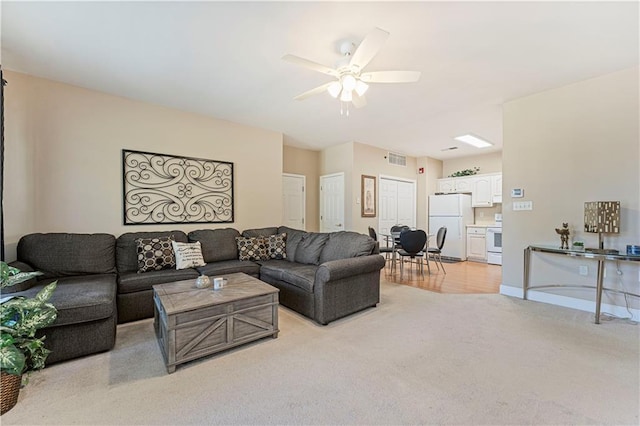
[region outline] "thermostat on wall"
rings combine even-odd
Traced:
[[[523,189],[519,188],[513,188],[511,192],[511,197],[514,198],[521,198],[524,196],[524,192]]]

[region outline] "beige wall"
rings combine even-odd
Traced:
[[[7,71],[6,78],[10,83],[5,90],[6,159],[5,226],[8,260],[15,252],[15,244],[20,236],[30,232],[105,232],[117,235],[129,231],[150,230],[216,228],[229,226],[240,229],[275,225],[281,223],[282,169],[282,134],[130,100],[51,81]],[[122,191],[121,152],[122,148],[168,154],[190,156],[234,162],[235,223],[225,224],[123,226],[122,215]]]
[[[357,203],[359,197],[361,197],[361,175],[368,175],[376,177],[376,203],[378,203],[379,197],[379,180],[380,176],[393,177],[416,181],[417,179],[417,162],[415,157],[407,157],[407,166],[389,165],[386,157],[389,151],[360,143],[353,143],[354,151],[353,178],[351,182],[352,187],[351,190],[352,197],[345,199],[351,204],[352,216],[352,226],[350,230],[367,234],[369,225],[378,230],[379,208],[376,209],[376,217],[372,218],[368,217],[361,217],[361,204]]]
[[[531,244],[546,244],[559,245],[559,239],[554,230],[564,222],[569,222],[572,240],[583,240],[588,248],[597,245],[597,235],[582,232],[584,201],[617,200],[621,202],[621,234],[605,238],[605,246],[625,251],[626,244],[638,244],[640,240],[640,167],[639,96],[638,67],[584,81],[510,102],[504,106],[504,130],[503,173],[505,194],[513,188],[524,188],[524,199],[533,201],[533,211],[512,211],[510,198],[505,200],[503,208],[504,227],[503,284],[521,288],[523,279],[523,249]],[[535,256],[533,267],[533,284],[558,283],[595,284],[595,262],[549,255]],[[621,275],[616,274],[615,263],[608,262],[605,286],[618,289],[624,287],[638,294],[638,264],[620,263]],[[595,293],[591,290],[571,290],[561,294],[593,301]],[[589,277],[578,276],[578,266],[582,264],[589,266]],[[606,295],[604,302],[622,305],[624,300]],[[639,303],[636,298],[629,298],[635,304]]]
[[[293,147],[285,145],[283,148],[283,172],[288,173],[302,175],[306,176],[305,201],[305,227],[307,231],[319,232],[319,182],[320,152]]]
[[[494,153],[483,154],[477,155],[443,160],[443,164],[442,177],[447,177],[455,172],[468,169],[472,169],[479,166],[480,170],[478,173],[482,174],[487,173],[502,172],[502,152],[496,152]]]
[[[353,230],[352,215],[352,203],[349,201],[352,197],[352,185],[351,185],[353,174],[354,150],[352,142],[346,143],[327,148],[321,151],[320,156],[320,176],[338,173],[344,173],[345,195],[345,230]]]
[[[418,174],[417,221],[416,226],[420,229],[428,230],[428,212],[429,208],[428,201],[428,196],[434,194],[437,190],[437,181],[442,175],[443,161],[427,157],[421,157],[417,159],[417,167],[426,169],[425,170],[424,174]]]

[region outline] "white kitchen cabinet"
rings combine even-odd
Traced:
[[[471,193],[472,191],[472,187],[474,178],[472,177],[459,177],[454,179],[455,185],[455,192],[458,193]]]
[[[492,176],[488,175],[480,175],[482,176],[477,176],[473,179],[472,192],[472,207],[489,207],[493,206],[493,195]]]
[[[472,193],[472,207],[491,207],[495,203],[502,203],[502,173],[494,173],[492,174],[487,174],[457,177],[442,178],[437,180],[437,192],[442,193]]]
[[[444,179],[438,179],[437,183],[438,185],[438,192],[445,193],[455,193],[455,179],[453,178],[446,178]]]
[[[491,182],[492,202],[495,203],[502,203],[502,174],[496,174],[491,176]]]
[[[482,227],[467,227],[467,258],[471,261],[475,261],[486,262],[487,258],[486,241],[486,228]]]
[[[472,193],[472,177],[457,177],[455,178],[448,178],[438,179],[437,184],[438,188],[438,192],[447,193]]]

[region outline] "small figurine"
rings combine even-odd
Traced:
[[[570,232],[568,228],[568,223],[563,223],[562,225],[562,229],[557,228],[555,229],[556,233],[560,235],[561,241],[561,245],[560,249],[567,249],[569,248],[568,244],[569,236]]]

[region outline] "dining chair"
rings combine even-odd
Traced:
[[[410,227],[405,225],[398,224],[394,225],[390,228],[390,234],[392,235],[393,241],[392,267],[392,271],[396,271],[396,252],[401,248],[400,239],[400,235],[403,231],[411,229]]]
[[[423,258],[425,254],[424,250],[427,242],[427,234],[422,230],[403,230],[400,235],[400,242],[401,248],[397,250],[397,253],[400,257],[401,280],[403,276],[403,270],[405,261],[404,258],[408,257],[411,269],[413,264],[419,265],[421,275],[424,276],[424,267]]]
[[[379,250],[381,254],[384,254],[386,261],[391,261],[393,256],[394,248],[391,246],[389,246],[389,239],[385,237],[386,244],[385,246],[381,246],[380,245]],[[376,232],[375,229],[369,226],[368,229],[369,235],[374,241],[378,241],[378,237]]]
[[[427,249],[426,255],[427,261],[427,265],[429,265],[429,256],[431,256],[435,262],[439,270],[441,266],[443,271],[446,275],[446,271],[442,262],[441,255],[442,249],[444,245],[446,237],[447,231],[447,227],[440,227],[437,232],[436,241],[437,247],[432,247]]]

